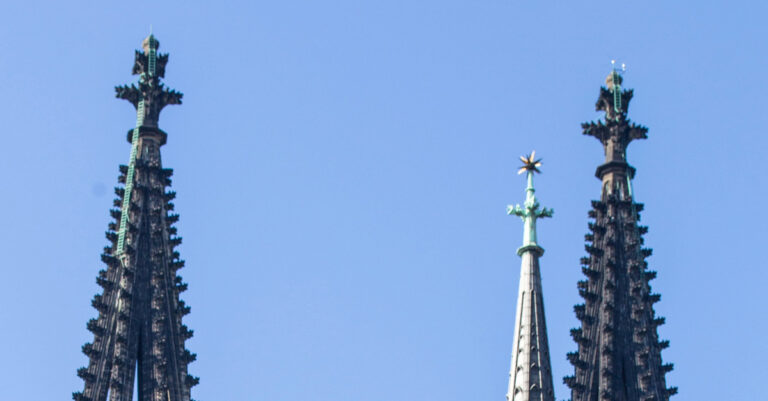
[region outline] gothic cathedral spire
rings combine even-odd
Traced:
[[[670,343],[658,340],[657,327],[665,322],[654,314],[653,304],[660,300],[660,295],[652,293],[649,283],[656,276],[656,272],[648,270],[646,259],[652,251],[643,247],[643,235],[648,228],[638,225],[643,204],[633,202],[631,181],[636,171],[626,161],[626,150],[629,143],[636,139],[646,139],[647,128],[630,122],[627,116],[628,106],[633,94],[633,90],[621,90],[622,76],[614,67],[601,90],[596,109],[605,112],[605,121],[582,123],[584,134],[597,138],[603,145],[605,152],[605,162],[597,168],[596,175],[602,182],[601,201],[593,201],[589,216],[595,220],[589,224],[590,233],[585,236],[588,256],[581,259],[586,280],[578,282],[579,293],[585,302],[573,307],[582,327],[570,330],[579,350],[566,355],[576,371],[573,376],[566,377],[564,381],[571,389],[573,401],[667,401],[678,389],[666,387],[665,374],[672,369],[672,364],[662,364],[661,351]]]
[[[190,390],[199,380],[187,373],[187,366],[196,356],[185,349],[184,342],[192,336],[192,331],[182,324],[182,317],[191,310],[178,297],[188,287],[176,273],[184,264],[175,248],[182,242],[173,225],[179,217],[173,213],[175,192],[166,190],[171,183],[172,170],[162,168],[160,149],[166,142],[167,134],[158,128],[159,113],[165,105],[181,103],[182,94],[165,88],[160,80],[164,75],[168,54],[157,54],[159,43],[152,34],[143,41],[143,51],[136,51],[133,74],[139,75],[138,85],[116,87],[117,97],[130,101],[137,109],[136,127],[128,132],[131,151],[128,166],[121,166],[118,181],[125,186],[116,188],[115,209],[110,210],[114,220],[105,235],[110,242],[101,257],[107,267],[99,272],[96,282],[104,289],[94,297],[92,304],[98,312],[98,317],[89,321],[87,326],[94,336],[93,342],[83,345],[83,351],[89,359],[88,366],[79,369],[77,373],[84,381],[84,390],[73,394],[74,401],[130,401],[133,396],[135,379],[138,384],[137,391],[139,401],[190,401]]]
[[[524,232],[523,245],[516,251],[522,259],[515,327],[515,332],[507,400],[512,401],[554,401],[554,394],[543,301],[542,287],[539,266],[539,259],[545,251],[537,244],[536,227],[537,219],[552,216],[552,209],[541,208],[536,198],[533,182],[534,173],[539,172],[540,160],[535,160],[535,151],[528,156],[521,157],[523,164],[518,173],[527,172],[526,199],[524,205],[508,206],[508,214],[521,217],[524,223]]]

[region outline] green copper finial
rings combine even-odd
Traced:
[[[535,150],[529,155],[519,157],[523,163],[517,174],[527,173],[527,178],[526,199],[524,205],[508,206],[507,211],[508,215],[515,215],[520,217],[524,222],[524,229],[523,246],[518,249],[518,256],[529,250],[543,254],[544,249],[537,245],[536,236],[536,219],[543,217],[551,217],[553,214],[553,209],[541,208],[535,195],[535,190],[533,182],[533,177],[535,173],[540,173],[541,159],[535,160]]]

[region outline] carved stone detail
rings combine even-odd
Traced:
[[[589,216],[595,220],[589,224],[590,233],[586,235],[588,256],[581,259],[586,280],[578,282],[579,293],[585,302],[573,308],[582,326],[570,332],[578,346],[578,351],[567,355],[574,368],[574,375],[563,379],[570,388],[573,401],[666,401],[678,390],[666,387],[665,373],[671,370],[671,365],[662,363],[661,351],[669,343],[658,339],[657,328],[664,320],[654,315],[653,304],[661,297],[651,292],[650,282],[657,274],[648,270],[645,259],[651,254],[650,250],[642,247],[644,234],[648,229],[638,224],[642,204],[634,203],[631,186],[634,170],[626,161],[626,147],[633,139],[646,139],[647,128],[630,123],[627,117],[627,108],[632,96],[632,90],[617,91],[621,89],[610,80],[608,89],[602,87],[596,109],[606,111],[605,124],[601,121],[582,124],[585,134],[598,138],[605,148],[606,162],[597,169],[597,175],[602,181],[602,193],[600,201],[593,201]]]
[[[98,313],[98,317],[89,321],[87,326],[94,336],[93,342],[83,345],[83,352],[89,359],[89,366],[78,369],[78,374],[84,381],[84,390],[73,394],[74,401],[131,401],[135,382],[138,378],[138,397],[140,401],[190,401],[190,390],[199,380],[188,374],[187,366],[196,357],[185,348],[185,341],[192,337],[192,331],[182,324],[182,319],[190,310],[179,297],[187,286],[176,273],[184,264],[175,248],[182,242],[174,225],[179,216],[172,213],[174,193],[166,190],[171,184],[172,170],[162,168],[160,147],[165,143],[165,133],[156,128],[157,118],[141,128],[137,148],[130,206],[124,209],[129,213],[123,254],[117,255],[118,228],[124,210],[114,208],[111,212],[114,221],[105,235],[111,243],[101,256],[107,267],[100,271],[97,280],[103,291],[94,297],[92,304]],[[118,90],[118,96],[137,103],[139,96],[143,96],[151,115],[156,116],[165,104],[180,104],[181,94],[163,89],[158,79],[162,74],[167,56],[158,57],[159,74],[153,78],[143,79],[138,88]],[[138,53],[134,73],[143,74],[146,59]],[[118,186],[115,206],[122,205],[126,190]],[[118,181],[125,184],[128,166],[121,166]]]

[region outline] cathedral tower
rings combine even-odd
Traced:
[[[136,51],[133,75],[139,75],[138,85],[116,87],[117,97],[131,102],[137,110],[136,127],[127,133],[131,148],[129,163],[120,167],[119,181],[124,186],[116,188],[115,209],[110,210],[115,222],[110,223],[106,236],[110,242],[101,257],[106,266],[100,271],[96,280],[103,290],[93,298],[92,305],[98,312],[98,317],[89,321],[86,328],[94,334],[93,342],[83,345],[83,351],[89,359],[88,366],[79,369],[77,373],[84,381],[84,390],[73,394],[74,401],[131,401],[134,391],[134,381],[138,382],[138,401],[190,401],[190,390],[199,380],[187,373],[187,366],[196,356],[185,349],[184,342],[192,336],[192,331],[182,324],[182,317],[191,311],[178,296],[188,287],[176,273],[184,264],[175,248],[182,242],[173,225],[179,217],[173,213],[175,192],[167,190],[171,183],[172,170],[162,168],[160,149],[166,142],[167,134],[158,128],[159,113],[165,105],[181,104],[182,94],[164,87],[162,81],[169,55],[157,53],[159,42],[151,35],[143,41],[143,51]]]
[[[533,181],[534,173],[539,172],[540,160],[535,160],[535,151],[529,156],[521,157],[523,164],[518,173],[527,173],[526,199],[524,205],[508,206],[508,214],[521,217],[524,223],[523,245],[516,251],[522,259],[515,325],[515,332],[507,400],[512,401],[554,401],[554,394],[547,336],[539,262],[539,258],[543,255],[544,251],[537,243],[536,224],[538,218],[552,217],[552,209],[541,208],[536,196]]]
[[[653,304],[659,301],[661,295],[652,293],[649,282],[656,277],[656,272],[648,270],[645,259],[651,255],[651,250],[643,247],[643,235],[648,229],[638,224],[643,205],[633,201],[632,180],[636,170],[627,163],[626,148],[633,139],[646,139],[647,128],[630,122],[627,116],[628,106],[633,94],[633,90],[621,90],[622,76],[614,69],[606,80],[606,87],[601,87],[596,109],[605,112],[605,121],[590,122],[582,124],[584,134],[595,137],[602,143],[605,153],[605,162],[597,168],[596,175],[603,185],[600,201],[593,201],[589,215],[594,221],[589,223],[590,233],[586,235],[588,257],[582,258],[582,270],[587,279],[578,283],[579,293],[585,302],[573,307],[582,327],[570,331],[579,351],[567,355],[576,372],[563,380],[571,389],[573,401],[667,401],[678,389],[666,387],[665,374],[672,370],[672,365],[662,363],[661,351],[669,345],[669,341],[659,341],[656,328],[664,323],[664,319],[655,315]]]

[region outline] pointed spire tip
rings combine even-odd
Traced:
[[[159,47],[159,42],[154,35],[153,36],[151,25],[150,27],[150,33],[142,42],[142,48],[145,54],[149,54],[150,48],[154,48],[156,51]]]

